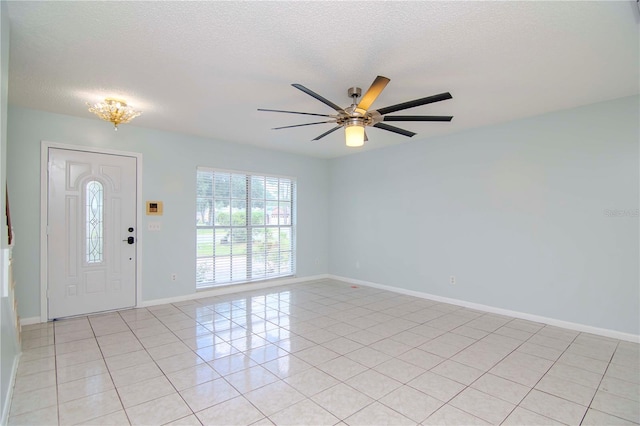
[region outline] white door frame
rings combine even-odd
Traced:
[[[132,157],[136,158],[136,182],[137,186],[136,203],[136,225],[137,229],[136,248],[136,295],[135,306],[138,307],[141,302],[141,281],[142,275],[141,266],[142,246],[141,242],[142,226],[142,154],[138,153],[101,148],[50,142],[42,140],[41,145],[41,190],[40,237],[40,322],[48,322],[48,300],[47,293],[48,289],[47,240],[48,206],[48,156],[49,148],[55,148],[67,150]]]

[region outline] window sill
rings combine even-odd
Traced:
[[[220,289],[227,288],[250,285],[251,284],[267,283],[270,282],[285,279],[295,278],[296,277],[295,273],[290,275],[286,275],[275,277],[266,278],[247,281],[243,281],[228,283],[214,284],[206,286],[198,287],[196,288],[196,292],[203,292]]]

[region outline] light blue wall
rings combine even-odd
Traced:
[[[610,217],[605,210],[633,210],[639,207],[638,119],[640,110],[635,96],[355,155],[327,161],[126,125],[115,133],[108,124],[92,118],[85,119],[14,107],[9,110],[9,181],[22,183],[12,198],[18,241],[15,257],[29,260],[18,267],[21,317],[39,316],[39,168],[41,140],[138,152],[144,155],[143,199],[165,201],[161,233],[146,232],[146,216],[141,224],[143,248],[143,301],[193,293],[195,246],[195,167],[199,165],[297,176],[299,185],[298,275],[333,274],[586,325],[639,334],[640,304],[638,265],[638,216]],[[457,285],[448,285],[449,275],[457,275]],[[177,272],[179,280],[173,284],[168,277]]]
[[[143,248],[142,262],[142,300],[146,301],[190,294],[195,292],[195,268],[196,166],[203,166],[295,176],[298,184],[297,277],[328,273],[328,166],[327,161],[280,152],[260,149],[254,147],[141,128],[133,125],[122,125],[116,133],[112,125],[96,118],[80,118],[11,106],[9,112],[8,180],[20,183],[20,190],[11,194],[12,209],[15,213],[14,227],[20,243],[15,250],[15,257],[20,260],[17,264],[16,276],[21,284],[18,294],[20,317],[40,316],[39,236],[40,218],[40,150],[42,140],[81,146],[101,147],[143,154],[143,200],[162,200],[164,204],[164,216],[144,216],[138,235]],[[161,221],[162,230],[158,232],[147,232],[147,222],[151,221]],[[176,273],[179,278],[175,283],[170,280],[171,273]]]
[[[541,316],[635,334],[640,333],[639,236],[639,98],[634,96],[493,126],[331,160],[330,165],[330,270],[332,274]],[[606,210],[630,210],[626,216],[608,217]],[[449,285],[449,275],[457,276],[457,285]]]
[[[5,189],[6,181],[7,115],[8,73],[10,24],[8,18],[6,2],[2,1],[0,5],[0,57],[1,79],[0,113],[1,117],[0,136],[0,232],[0,247],[7,248],[7,235],[5,209]],[[21,350],[17,343],[15,330],[13,324],[13,314],[12,299],[8,297],[1,297],[0,302],[0,405],[0,418],[4,418],[5,412],[8,408],[5,404],[7,398],[14,361]],[[4,286],[4,275],[0,272],[0,286]],[[0,257],[0,271],[3,270],[3,261]]]

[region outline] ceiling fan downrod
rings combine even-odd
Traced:
[[[385,107],[371,110],[372,105],[390,81],[387,77],[377,76],[360,101],[357,101],[363,93],[360,87],[352,87],[347,90],[348,96],[352,98],[352,103],[348,108],[343,108],[302,85],[298,83],[291,84],[292,86],[335,110],[335,114],[323,114],[259,108],[258,111],[264,111],[325,117],[329,120],[325,121],[278,127],[273,129],[282,129],[328,123],[337,125],[312,140],[318,141],[342,127],[346,130],[360,128],[364,134],[364,140],[367,140],[364,128],[369,126],[409,137],[413,137],[416,133],[384,123],[386,121],[436,121],[447,122],[452,120],[453,116],[401,115],[386,115],[391,113],[453,98],[451,94],[447,92]],[[359,145],[346,145],[351,146],[362,146],[361,141]],[[359,135],[359,140],[363,139]]]
[[[348,96],[352,98],[353,99],[353,103],[355,106],[356,102],[356,99],[360,97],[361,95],[361,88],[357,87],[352,87],[348,89]]]

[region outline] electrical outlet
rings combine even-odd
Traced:
[[[456,283],[456,276],[451,274],[449,279],[450,285],[455,285]]]
[[[171,281],[176,281],[177,279],[177,275],[176,273],[172,273],[170,277],[171,277]]]

